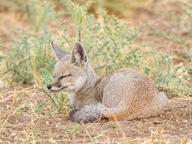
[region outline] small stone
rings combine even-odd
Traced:
[[[183,120],[184,123],[188,123],[188,120]]]
[[[163,122],[159,121],[153,121],[153,124],[161,124]]]

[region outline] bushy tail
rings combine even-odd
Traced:
[[[81,109],[72,111],[69,116],[72,121],[80,123],[78,122],[84,122],[84,123],[97,121],[98,120],[104,119],[104,115],[102,114],[107,113],[110,111],[114,111],[116,109],[114,108],[108,108],[104,105],[100,103],[96,103],[98,104],[92,104],[83,106]]]
[[[154,98],[151,103],[147,104],[143,109],[136,111],[133,113],[130,112],[129,109],[126,109],[119,105],[116,107],[109,108],[104,105],[101,103],[86,105],[80,109],[78,110],[72,111],[70,114],[70,119],[75,122],[82,122],[86,123],[89,122],[93,122],[97,120],[100,120],[104,118],[112,119],[116,120],[121,119],[125,119],[129,120],[137,118],[147,117],[152,116],[156,114],[161,110],[162,110],[165,105],[167,105],[168,101],[166,94],[163,92],[159,92]],[[130,106],[130,109],[132,109],[131,107],[135,107],[132,105]]]

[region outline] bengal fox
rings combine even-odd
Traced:
[[[88,58],[84,49],[80,43],[76,42],[70,55],[58,47],[52,42],[51,43],[52,48],[57,61],[54,71],[53,76],[53,81],[46,87],[50,90],[56,92],[62,90],[66,92],[69,100],[73,108],[73,110],[70,114],[69,118],[75,122],[92,122],[103,118],[120,120],[123,119],[131,120],[131,119],[147,117],[157,114],[167,103],[168,101],[166,94],[157,90],[152,80],[143,73],[133,69],[127,68],[121,69],[114,72],[106,76],[102,77],[97,76],[93,69],[88,62]]]

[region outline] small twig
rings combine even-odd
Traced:
[[[59,108],[58,107],[56,103],[49,93],[47,91],[42,88],[39,89],[47,95],[45,96],[48,96],[53,104],[55,108]]]
[[[34,88],[34,86],[30,86],[28,87],[23,89],[16,92],[19,93],[24,92],[24,91],[29,90],[32,88]],[[7,91],[4,93],[0,95],[3,96],[8,94],[13,93],[16,91]]]
[[[79,28],[78,34],[79,38],[78,41],[81,42],[81,25]]]

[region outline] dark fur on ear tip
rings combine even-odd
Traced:
[[[50,43],[53,47],[54,43],[52,40]]]
[[[76,42],[74,47],[77,53],[79,53],[81,60],[84,60],[85,56],[85,52],[81,44],[79,43],[81,42]]]
[[[54,48],[55,49],[57,47],[52,40],[50,43],[53,49]]]
[[[80,42],[76,42],[72,51],[72,53],[71,62],[77,65],[84,65],[88,60],[87,55],[86,57],[86,53],[83,47]]]
[[[70,55],[66,52],[60,48],[52,41],[51,40],[50,44],[52,48],[54,54],[57,61],[63,59],[61,58],[65,59],[65,60],[70,58]]]

